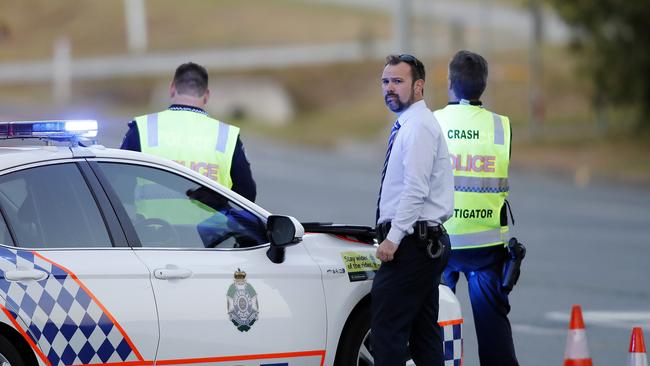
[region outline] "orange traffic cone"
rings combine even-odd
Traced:
[[[580,305],[573,305],[572,310],[565,352],[564,366],[592,366],[592,361],[589,355],[585,328]]]
[[[630,342],[629,353],[628,366],[648,366],[645,343],[644,342],[643,333],[641,327],[634,327],[632,331]]]

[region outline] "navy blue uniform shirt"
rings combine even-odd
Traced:
[[[254,202],[256,198],[256,184],[252,176],[249,162],[246,156],[242,141],[238,135],[232,161],[230,174],[233,183],[232,190],[251,201]],[[128,124],[129,128],[122,142],[121,149],[141,152],[140,138],[138,128],[135,119]],[[179,109],[206,114],[203,109],[189,106],[175,104],[169,107],[169,109]]]

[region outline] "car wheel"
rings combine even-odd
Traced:
[[[335,362],[335,366],[374,366],[374,361],[372,351],[370,321],[371,320],[370,309],[366,308],[361,311],[350,323],[344,335],[339,343],[339,348]],[[416,364],[410,359],[404,362],[406,366],[413,366]]]
[[[17,350],[14,346],[8,339],[1,335],[0,336],[0,366],[24,366],[24,362]]]

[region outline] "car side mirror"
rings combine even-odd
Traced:
[[[269,259],[274,263],[283,263],[285,256],[285,248],[301,241],[304,234],[304,229],[297,219],[290,216],[276,215],[270,215],[267,220],[267,236],[271,244],[266,254]]]

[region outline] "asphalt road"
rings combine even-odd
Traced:
[[[650,191],[606,184],[593,184],[583,188],[575,187],[570,179],[528,171],[515,171],[511,175],[511,197],[516,223],[511,232],[527,245],[528,252],[520,282],[511,297],[512,309],[511,316],[516,348],[521,365],[542,366],[562,363],[571,304],[582,304],[591,354],[595,364],[604,365],[622,364],[626,361],[631,327],[644,326],[646,340],[650,342],[650,240],[646,233],[650,227]],[[328,221],[369,225],[373,222],[384,146],[346,147],[334,152],[303,149],[265,143],[244,137],[258,187],[258,202],[271,212],[293,215],[303,221]],[[416,2],[418,12],[435,14],[446,19],[464,19],[467,13],[478,14],[482,6],[474,2],[440,1],[434,3]],[[529,25],[525,12],[491,7],[491,26],[501,25],[508,28],[501,31],[516,32],[526,38]],[[465,366],[478,365],[477,347],[466,290],[462,281],[458,291],[465,317]],[[51,78],[50,62],[36,62],[25,65],[0,65],[0,74],[12,79],[16,68],[29,68],[31,77],[42,80]],[[125,64],[123,74],[132,73],[133,59],[119,58],[82,60],[96,77],[106,77],[106,62],[119,66]],[[113,121],[112,128],[101,141],[108,146],[115,147],[126,129],[126,121]],[[552,18],[546,29],[548,40],[562,43],[566,38],[566,30]],[[275,59],[276,50],[254,50],[260,57],[251,57],[250,50],[235,50],[229,59],[239,55],[248,59]],[[169,64],[179,64],[171,55],[152,55],[137,64],[149,67],[154,59],[169,71]],[[346,4],[390,9],[389,1],[354,0]],[[206,63],[211,58],[223,59],[221,51],[208,50],[196,55]],[[20,107],[6,105],[2,113],[13,118],[25,114]],[[350,48],[345,54],[352,59],[360,56],[357,49],[349,45],[337,45]],[[304,48],[299,54],[315,53],[313,49]],[[331,54],[331,50],[324,48],[323,52]]]
[[[650,240],[646,233],[650,225],[650,191],[605,184],[592,184],[584,188],[576,187],[569,179],[528,171],[512,171],[511,196],[515,218],[514,235],[526,244],[528,250],[520,283],[511,296],[512,309],[511,318],[518,357],[522,365],[543,366],[562,363],[567,334],[569,315],[572,304],[582,304],[591,356],[596,364],[605,365],[623,364],[627,358],[631,327],[640,325],[645,329],[646,339],[650,339],[650,286],[647,281],[650,276]],[[258,185],[258,203],[272,212],[292,215],[303,221],[326,221],[371,225],[374,216],[383,152],[381,146],[346,147],[336,151],[319,151],[274,145],[247,139],[246,146]],[[465,317],[465,366],[478,365],[477,346],[465,285],[458,289]]]
[[[647,234],[650,223],[650,188],[642,189],[595,182],[582,189],[565,177],[544,175],[533,170],[522,171],[514,170],[511,174],[511,197],[516,222],[511,232],[527,245],[527,253],[522,276],[511,297],[512,311],[510,316],[520,365],[543,366],[562,363],[567,334],[569,315],[572,304],[582,304],[590,352],[596,365],[614,365],[626,362],[632,326],[642,326],[645,331],[646,340],[650,342],[650,239]],[[385,148],[382,143],[344,146],[335,151],[298,148],[244,136],[244,141],[258,187],[258,203],[273,213],[293,215],[302,221],[321,221],[369,225],[373,222],[381,167]],[[461,280],[458,295],[463,305],[466,366],[478,366],[477,347],[465,283]],[[108,147],[117,147],[126,129],[126,121],[108,119],[100,131],[100,141]]]

